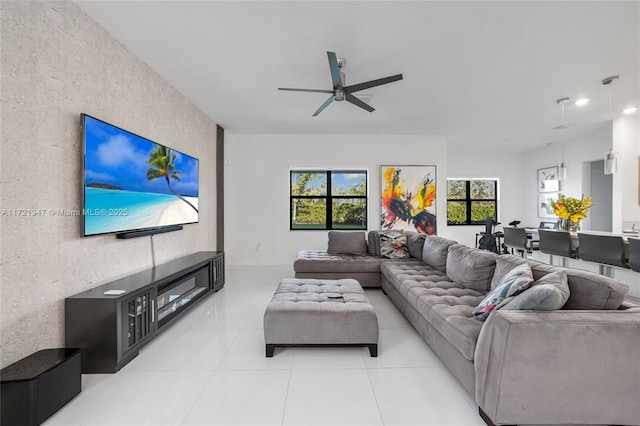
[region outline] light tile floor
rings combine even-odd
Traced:
[[[387,297],[378,288],[366,291],[377,312],[380,327],[379,356],[371,359],[367,348],[277,348],[274,358],[266,358],[262,325],[264,311],[282,277],[294,276],[291,267],[243,267],[228,267],[224,289],[210,296],[144,347],[136,358],[116,374],[82,375],[83,390],[77,397],[44,424],[48,426],[107,425],[434,425],[483,426],[473,399],[455,379]]]

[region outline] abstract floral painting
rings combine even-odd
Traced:
[[[436,235],[436,166],[388,166],[382,165],[381,170],[382,181],[381,185],[382,193],[381,226],[383,230],[397,229],[415,231],[430,235]]]

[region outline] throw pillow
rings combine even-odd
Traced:
[[[328,247],[327,252],[330,254],[342,254],[365,255],[367,254],[367,246],[365,238],[365,232],[361,231],[329,231],[328,236]]]
[[[379,235],[381,231],[377,230],[370,230],[367,236],[368,248],[368,253],[376,256],[380,257],[380,239]]]
[[[407,238],[408,245],[408,249],[410,256],[417,259],[422,260],[422,255],[423,247],[426,235],[424,234],[412,231],[405,231]]]
[[[563,271],[558,271],[546,275],[534,282],[531,288],[514,297],[507,303],[498,309],[511,310],[525,310],[548,311],[561,309],[569,298],[570,292],[567,280],[567,274]]]
[[[409,257],[408,247],[406,234],[402,231],[382,231],[380,234],[380,256],[391,259],[397,259]]]
[[[535,261],[530,261],[522,257],[508,254],[504,254],[499,256],[496,260],[496,266],[491,283],[491,289],[495,288],[500,282],[505,275],[514,268],[523,264],[529,264],[534,274],[534,280],[535,278],[535,273],[533,264]]]
[[[484,298],[480,304],[473,309],[472,313],[478,319],[482,321],[486,320],[490,313],[503,302],[506,298],[519,294],[527,289],[532,285],[533,281],[532,271],[528,264],[524,264],[516,267],[507,273],[496,287]]]
[[[491,289],[490,285],[495,270],[498,254],[484,250],[473,249],[462,244],[455,244],[448,247],[445,266],[446,274],[451,280],[465,288],[477,290],[485,292]],[[425,258],[427,243],[430,240],[425,240],[425,251],[423,251],[423,262],[430,264],[434,261]]]
[[[430,235],[425,238],[423,245],[421,260],[428,265],[441,272],[446,272],[447,259],[449,248],[458,242],[434,235]]]

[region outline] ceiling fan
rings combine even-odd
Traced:
[[[313,89],[283,88],[278,88],[278,90],[322,93],[328,93],[332,95],[317,109],[313,115],[314,117],[318,115],[330,104],[334,101],[340,102],[345,100],[357,106],[370,112],[374,112],[374,108],[352,94],[353,93],[370,88],[386,84],[403,79],[402,73],[395,75],[365,82],[348,86],[346,84],[346,75],[341,70],[346,64],[345,58],[337,58],[336,53],[327,51],[327,53],[333,86],[333,90]]]

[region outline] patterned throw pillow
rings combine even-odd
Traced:
[[[490,313],[506,299],[517,295],[531,287],[534,281],[531,269],[527,263],[516,267],[507,273],[498,284],[482,301],[472,312],[478,320],[485,321]]]
[[[382,231],[379,233],[380,239],[380,256],[385,258],[394,259],[406,258],[410,256],[409,254],[406,234],[402,231]]]
[[[546,275],[534,282],[531,288],[508,301],[505,305],[500,307],[500,309],[509,310],[526,310],[545,311],[558,310],[562,308],[570,296],[570,292],[565,271],[557,271]]]

